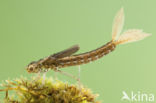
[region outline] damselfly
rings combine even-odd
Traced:
[[[114,20],[113,26],[112,29],[112,40],[110,41],[106,44],[96,49],[85,53],[73,55],[73,54],[79,50],[79,46],[77,45],[73,46],[70,48],[65,50],[49,56],[40,60],[31,62],[27,67],[27,71],[30,73],[47,72],[45,71],[52,70],[63,73],[67,75],[71,75],[61,71],[60,68],[85,64],[98,59],[108,54],[114,50],[115,50],[116,46],[120,44],[124,44],[130,42],[141,40],[150,35],[149,33],[146,33],[141,30],[137,29],[131,29],[127,30],[121,34],[124,22],[124,15],[123,8],[121,8],[121,9],[117,14]]]

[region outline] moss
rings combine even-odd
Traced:
[[[98,96],[93,94],[92,94],[91,90],[83,87],[79,88],[79,86],[75,85],[70,85],[61,81],[57,80],[53,80],[52,78],[45,78],[44,85],[43,82],[43,78],[38,79],[33,77],[29,80],[25,78],[22,77],[22,78],[11,80],[6,80],[6,82],[1,85],[6,88],[0,91],[6,91],[6,96],[4,100],[4,103],[100,103],[94,99]],[[14,92],[14,97],[11,97],[8,93],[8,91],[10,91],[13,90]]]

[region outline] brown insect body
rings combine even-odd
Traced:
[[[84,53],[75,55],[71,55],[71,54],[76,52],[79,48],[78,46],[74,46],[66,50],[60,52],[56,54],[54,54],[43,59],[41,59],[37,61],[30,63],[27,68],[27,71],[31,73],[31,72],[35,73],[40,72],[45,72],[49,70],[49,69],[56,70],[57,68],[61,68],[71,66],[73,66],[85,64],[98,59],[104,56],[105,55],[106,55],[115,49],[116,45],[113,41],[111,41],[101,47],[96,49],[89,52]]]
[[[114,20],[113,26],[112,29],[112,40],[106,44],[101,47],[96,49],[89,52],[84,53],[75,55],[72,55],[79,50],[79,46],[77,45],[74,46],[65,50],[49,56],[43,59],[41,59],[38,61],[37,61],[30,63],[27,67],[27,71],[31,73],[35,73],[43,71],[44,72],[50,70],[48,69],[57,70],[57,68],[61,68],[65,67],[78,65],[85,64],[98,59],[109,53],[115,49],[116,45],[123,44],[131,42],[133,42],[141,40],[151,35],[148,33],[143,32],[142,30],[136,29],[131,29],[127,30],[121,34],[122,28],[123,28],[124,20],[124,15],[123,8],[121,8],[121,9],[117,14]]]
[[[101,47],[96,49],[89,52],[84,53],[76,55],[69,56],[62,58],[61,58],[57,60],[56,59],[57,64],[56,67],[61,68],[71,66],[80,65],[85,64],[98,59],[104,56],[105,55],[106,55],[115,49],[116,45],[111,41]]]

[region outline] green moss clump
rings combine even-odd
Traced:
[[[6,91],[6,96],[4,100],[5,103],[100,103],[94,99],[98,96],[93,94],[92,94],[90,90],[86,88],[83,87],[79,88],[79,86],[75,85],[70,85],[61,81],[57,80],[53,80],[52,78],[45,78],[44,85],[43,82],[43,78],[37,79],[38,78],[33,78],[30,80],[23,78],[19,78],[21,79],[17,79],[10,81],[11,80],[6,80],[6,83],[2,84],[3,87],[5,87],[5,89],[1,90],[0,91]],[[15,97],[11,97],[8,95],[8,91],[9,91],[11,90],[15,91],[14,96]]]

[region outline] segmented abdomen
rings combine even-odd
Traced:
[[[112,42],[109,42],[103,46],[99,48],[89,52],[81,54],[69,56],[70,57],[65,57],[57,60],[57,67],[60,68],[69,66],[73,66],[78,65],[85,64],[98,59],[104,56],[105,55],[106,55],[115,49],[116,45],[111,41]]]

